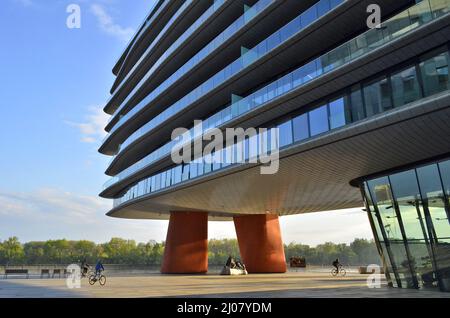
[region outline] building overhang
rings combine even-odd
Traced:
[[[281,151],[279,173],[272,175],[260,175],[260,166],[254,165],[231,166],[194,180],[183,182],[175,186],[130,201],[111,210],[107,215],[115,217],[130,218],[167,219],[170,211],[200,211],[209,212],[211,220],[227,219],[235,215],[268,213],[282,215],[288,215],[360,207],[362,203],[359,189],[349,183],[363,176],[376,174],[384,171],[437,157],[450,155],[450,126],[448,122],[450,115],[450,94],[448,91],[395,109],[299,143]]]

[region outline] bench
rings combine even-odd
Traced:
[[[60,279],[61,277],[61,269],[54,269],[53,271],[52,278],[55,278],[56,275],[58,275]]]
[[[40,278],[42,279],[45,274],[49,279],[50,277],[50,270],[48,269],[41,269],[41,271]]]
[[[28,269],[6,269],[5,271],[4,278],[7,279],[8,275],[12,275],[16,276],[21,275],[26,275],[27,280],[29,278]]]

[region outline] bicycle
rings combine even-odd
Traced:
[[[104,286],[106,283],[106,276],[101,273],[103,272],[101,272],[97,274],[93,274],[89,276],[89,284],[92,285],[93,285],[98,281],[101,286]]]
[[[338,268],[333,268],[331,271],[332,276],[336,276],[335,277],[339,275],[341,276],[345,276],[346,275],[346,271],[341,264],[340,266],[339,264]]]
[[[81,271],[81,278],[89,277],[95,274],[93,270],[89,267],[85,268],[82,268]]]

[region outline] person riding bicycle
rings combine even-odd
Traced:
[[[334,261],[333,261],[332,265],[335,267],[338,272],[339,272],[339,268],[342,267],[342,263],[341,265],[338,258]]]
[[[90,266],[87,262],[85,257],[81,263],[81,268],[83,277],[85,277],[87,274],[90,267]]]
[[[98,260],[98,261],[95,268],[97,278],[98,277],[99,277],[102,271],[104,271],[104,267],[102,263],[101,264],[101,260]]]

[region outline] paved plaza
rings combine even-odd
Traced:
[[[292,272],[284,274],[254,274],[246,276],[222,276],[213,274],[203,275],[167,275],[153,274],[138,276],[109,276],[106,285],[102,287],[97,284],[90,286],[86,279],[82,279],[81,289],[67,289],[65,279],[0,279],[0,298],[19,297],[43,297],[47,298],[60,297],[171,297],[236,297],[240,298],[253,297],[373,297],[381,298],[392,297],[410,298],[415,297],[450,297],[450,293],[444,293],[432,291],[402,290],[387,287],[384,280],[380,289],[369,289],[366,284],[367,275],[350,274],[345,277],[336,278],[326,273],[298,272]]]

